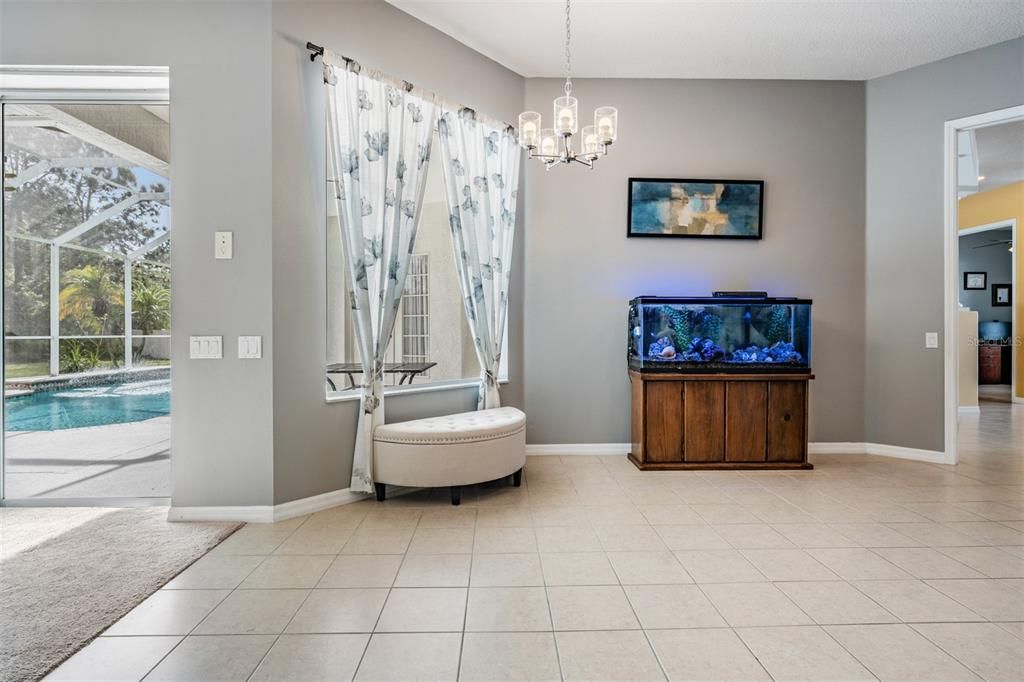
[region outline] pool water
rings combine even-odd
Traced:
[[[5,431],[43,431],[134,422],[170,414],[170,379],[160,379],[127,383],[93,385],[38,392],[29,395],[5,399]]]

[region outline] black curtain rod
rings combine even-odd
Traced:
[[[315,61],[317,56],[323,56],[324,52],[324,48],[311,42],[306,42],[306,49],[311,52],[310,57],[310,61]]]

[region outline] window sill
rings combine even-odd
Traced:
[[[392,386],[385,387],[384,393],[385,397],[389,397],[472,388],[479,386],[479,380],[475,379],[457,380],[436,382],[420,385]],[[347,389],[349,390],[329,392],[326,397],[326,403],[356,401],[360,400],[360,391],[356,389]]]

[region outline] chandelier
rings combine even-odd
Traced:
[[[616,140],[618,113],[616,107],[602,106],[594,110],[593,124],[579,128],[578,107],[577,100],[572,94],[570,41],[571,35],[570,0],[566,0],[565,46],[566,78],[564,89],[565,95],[554,100],[553,105],[554,128],[543,128],[541,113],[534,111],[525,111],[519,117],[520,145],[528,150],[529,158],[540,160],[548,170],[557,163],[570,164],[574,162],[593,168],[594,162],[606,154],[609,146]],[[579,132],[581,142],[578,151],[574,149],[573,137]]]

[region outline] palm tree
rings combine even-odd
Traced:
[[[61,319],[73,318],[84,328],[91,320],[99,324],[98,335],[105,334],[111,307],[124,304],[123,287],[112,280],[109,272],[104,268],[89,264],[67,272],[64,278],[65,284],[59,295]]]
[[[132,307],[133,326],[139,329],[142,336],[147,336],[156,331],[168,329],[170,322],[170,290],[159,282],[150,282],[142,282],[137,286],[133,288]],[[141,359],[143,346],[135,352],[135,361]]]

